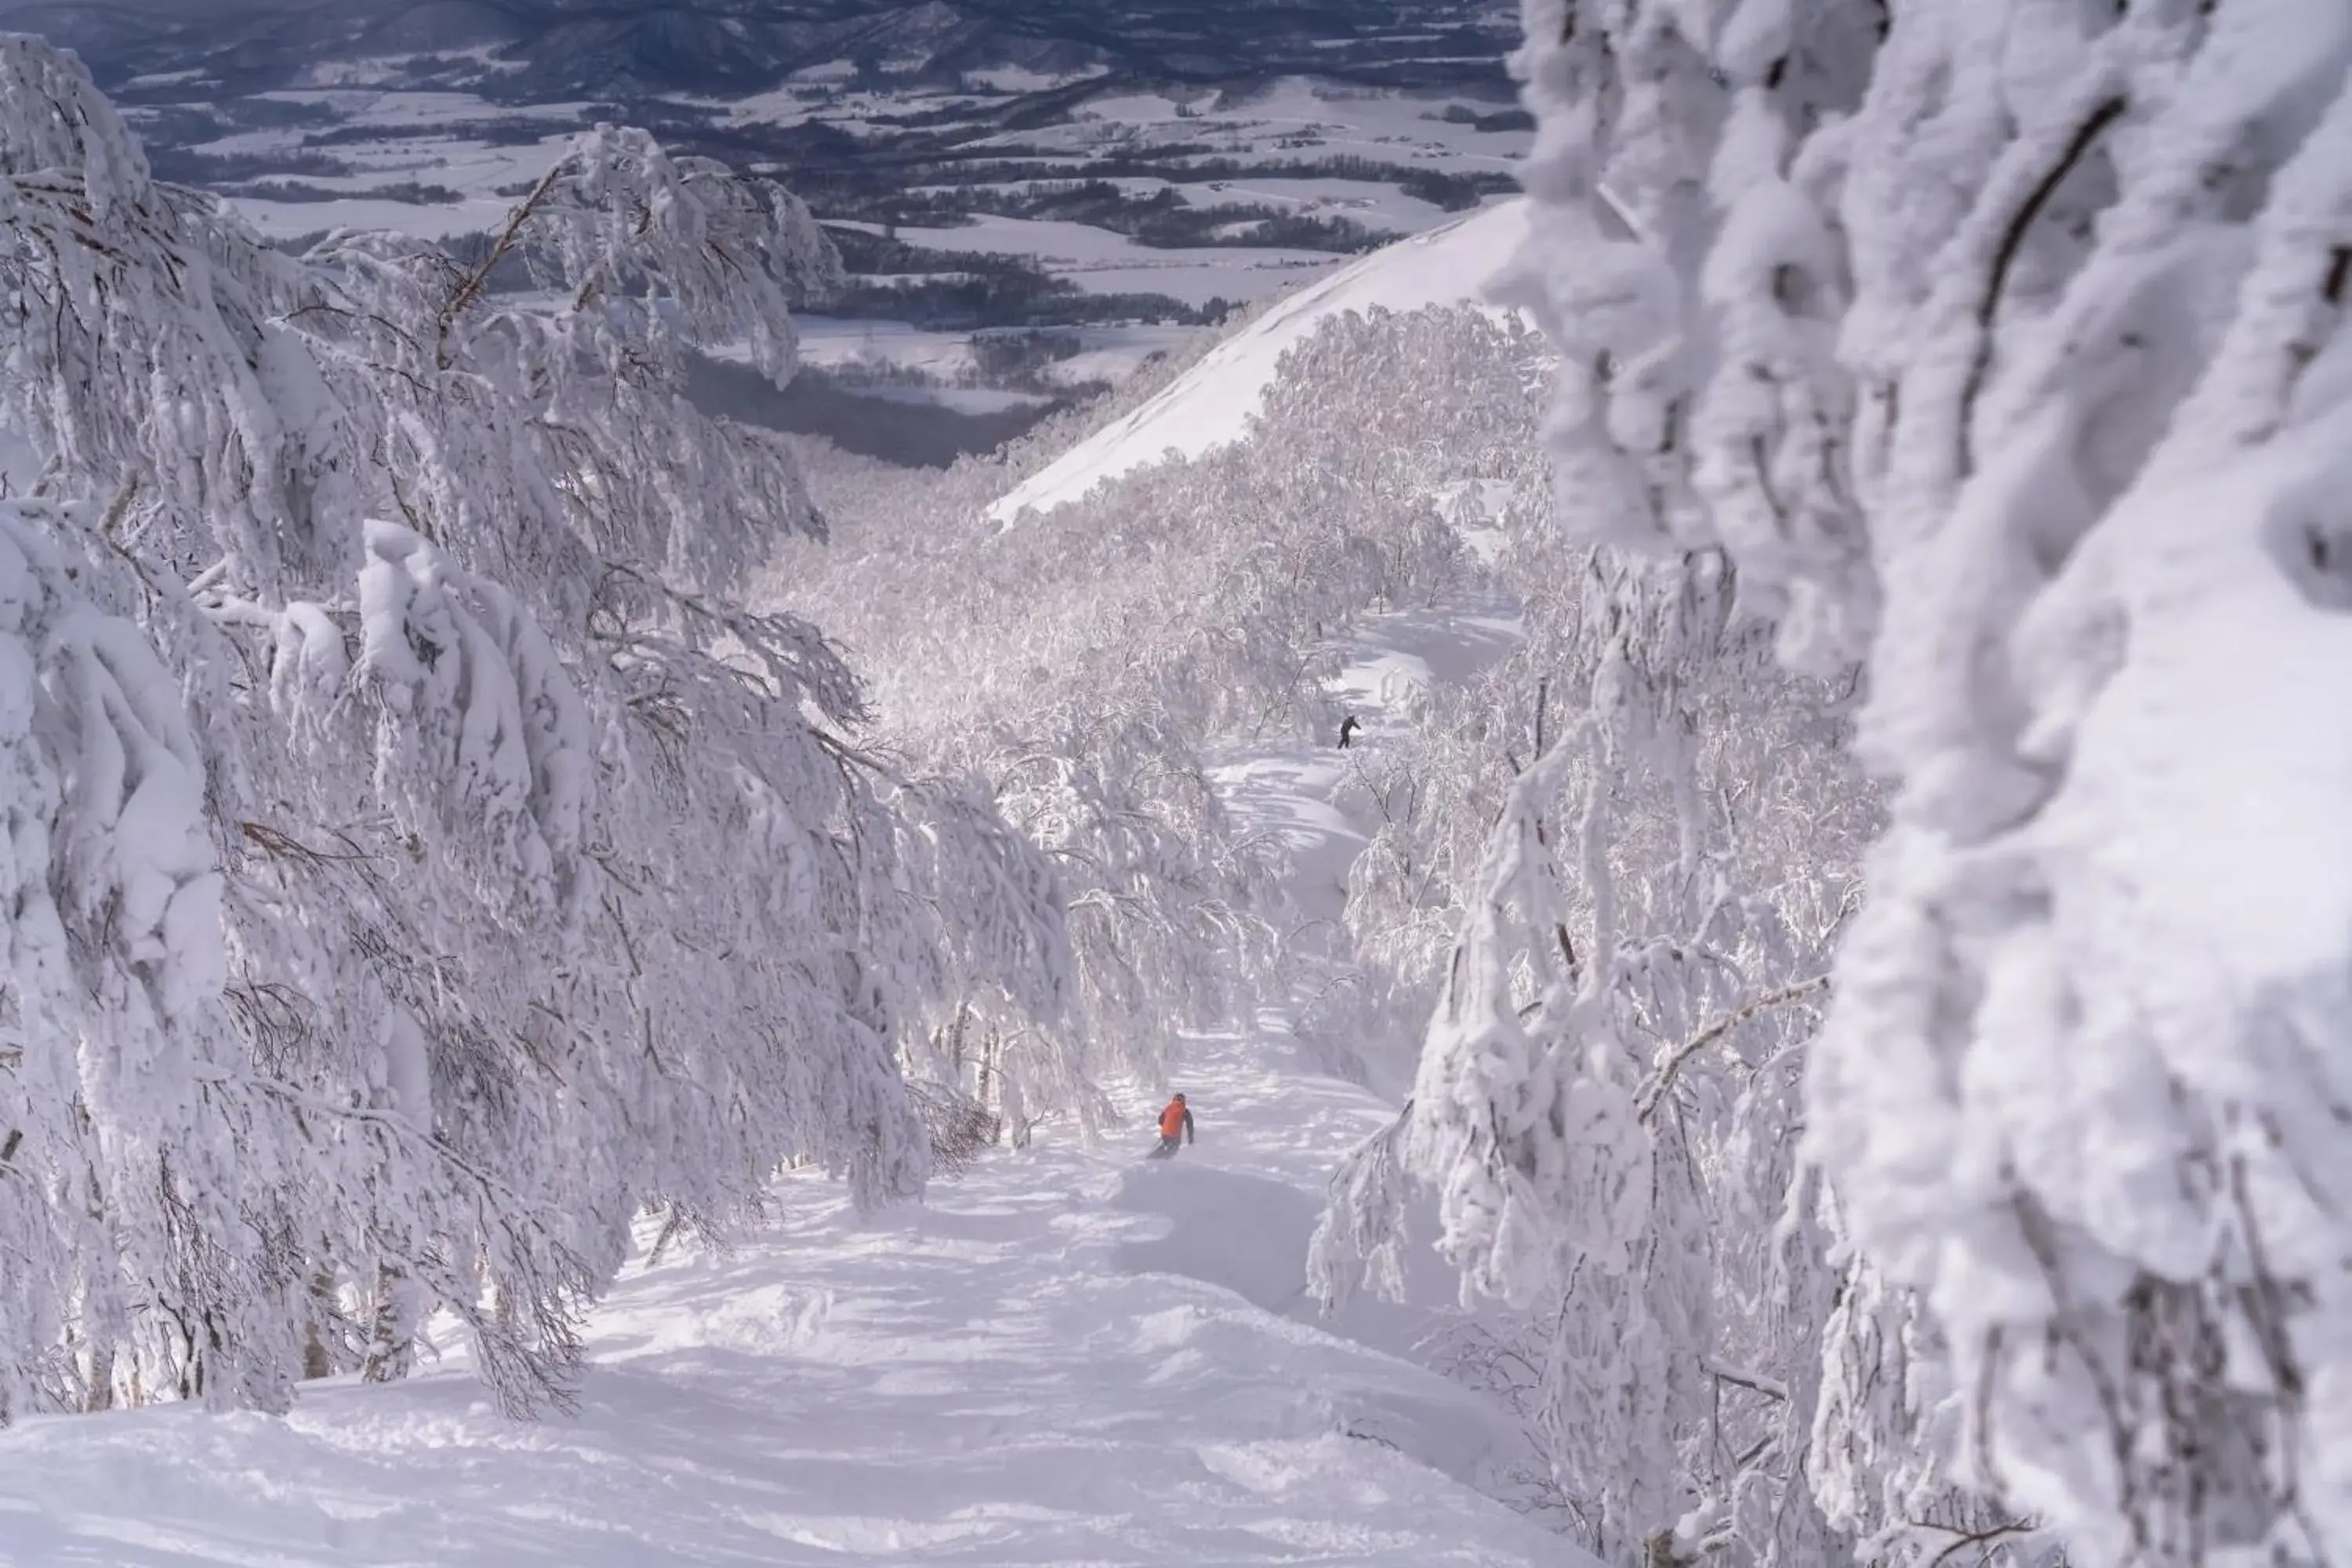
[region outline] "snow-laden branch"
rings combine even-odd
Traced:
[[[1684,1065],[1738,1027],[1770,1009],[1800,1001],[1829,989],[1830,977],[1823,975],[1778,987],[1717,1017],[1675,1048],[1658,1068],[1653,1079],[1637,1097],[1637,1118],[1645,1122],[1653,1119],[1660,1101],[1672,1091]]]
[[[702,416],[682,395],[686,347],[742,345],[772,376],[792,371],[789,308],[838,265],[797,201],[627,131],[599,128],[567,151],[471,268],[415,240],[345,233],[303,258],[273,252],[212,200],[155,184],[124,125],[74,61],[35,40],[0,36],[0,433],[32,448],[33,494],[0,504],[0,768],[12,779],[0,872],[0,1128],[11,1143],[0,1214],[0,1415],[143,1391],[281,1405],[296,1375],[403,1373],[434,1312],[455,1312],[509,1408],[562,1405],[580,1352],[576,1316],[627,1254],[635,1214],[657,1203],[708,1230],[760,1212],[774,1168],[813,1159],[871,1204],[919,1187],[928,1142],[899,1078],[898,1057],[957,987],[984,988],[1023,1023],[1059,1017],[1070,964],[1062,889],[1041,854],[970,785],[883,766],[847,733],[867,717],[858,680],[813,625],[741,606],[735,593],[782,536],[819,527],[781,440]],[[532,273],[565,304],[504,287]]]
[[[1839,1295],[1818,1321],[1821,1409],[1803,1483],[1868,1553],[1933,1559],[1948,1542],[1902,1526],[1928,1497],[1982,1557],[2130,1563],[2330,1560],[2352,1539],[2338,1401],[2352,1194],[2335,1152],[2352,1103],[2346,1030],[2352,903],[2344,811],[2352,751],[2320,714],[2352,663],[2340,496],[2351,446],[2352,13],[2332,0],[1846,4],[1840,0],[1528,0],[1523,71],[1541,130],[1528,179],[1538,210],[1517,291],[1562,351],[1553,448],[1570,534],[1684,561],[1719,552],[1738,578],[1738,626],[1769,632],[1785,661],[1865,693],[1851,738],[1826,724],[1812,743],[1854,755],[1883,781],[1890,813],[1839,953],[1824,1031],[1805,1048],[1804,1152],[1828,1183],[1817,1211]],[[1649,697],[1725,742],[1748,713],[1690,705],[1688,666],[1635,665]],[[1674,605],[1643,629],[1652,647],[1718,625],[1712,607]],[[1773,1556],[1789,1540],[1741,1528],[1743,1548]]]

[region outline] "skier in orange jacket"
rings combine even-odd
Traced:
[[[1190,1143],[1194,1138],[1193,1119],[1183,1094],[1177,1093],[1159,1115],[1160,1142],[1149,1157],[1158,1159],[1173,1157],[1181,1143]]]

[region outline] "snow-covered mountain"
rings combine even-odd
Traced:
[[[1640,1563],[1685,1568],[2304,1568],[2352,1556],[2352,729],[2331,721],[2352,665],[2352,6],[2342,0],[1986,5],[1982,0],[1528,0],[1516,110],[1466,0],[0,0],[0,1566],[224,1564]],[[693,396],[708,353],[782,393],[794,368],[974,403],[1075,395],[1262,300],[1268,313],[1001,457],[924,471],[754,428]],[[1479,293],[1507,264],[1555,349]],[[1180,1086],[1184,1146],[1125,1141]],[[1523,187],[1529,196],[1356,266],[1354,258]],[[72,58],[6,20],[85,46],[126,110]]]
[[[1191,458],[1244,438],[1285,353],[1337,314],[1379,309],[1400,311],[1479,301],[1527,236],[1525,202],[1511,198],[1429,232],[1390,245],[1302,289],[1237,331],[1178,380],[1126,416],[1112,422],[1010,491],[990,508],[992,519],[1006,523],[1025,509],[1050,510],[1079,499],[1096,487],[1172,454]]]

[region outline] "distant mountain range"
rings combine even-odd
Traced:
[[[1056,74],[1095,68],[1163,82],[1297,74],[1386,86],[1501,84],[1501,58],[1515,39],[1515,6],[1494,0],[925,0],[912,5],[874,0],[0,0],[0,29],[42,33],[79,51],[111,91],[142,76],[205,80],[226,97],[299,84],[325,60],[415,58],[425,78],[465,57],[476,65],[469,89],[506,101],[679,94],[726,96],[761,90],[800,70],[847,61],[865,75],[909,83],[950,82],[967,72],[1013,68]]]

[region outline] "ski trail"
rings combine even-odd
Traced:
[[[1351,818],[1337,803],[1350,779],[1370,784],[1388,742],[1410,733],[1433,703],[1443,702],[1518,644],[1524,633],[1515,605],[1484,597],[1370,618],[1343,647],[1344,663],[1327,687],[1339,714],[1355,717],[1360,726],[1348,747],[1339,746],[1337,730],[1308,747],[1281,743],[1234,746],[1212,760],[1209,773],[1231,813],[1244,828],[1278,837],[1290,855],[1286,943],[1301,960],[1309,981],[1323,966],[1315,961],[1341,950],[1339,923],[1346,906],[1349,871],[1378,826],[1370,811]],[[1289,1032],[1280,1016],[1259,1022],[1261,1042]],[[1328,1073],[1329,1067],[1297,1058],[1295,1065],[1307,1074]]]
[[[1353,818],[1337,803],[1353,771],[1378,764],[1384,744],[1408,733],[1427,708],[1514,647],[1523,633],[1514,605],[1478,599],[1370,618],[1351,638],[1329,691],[1362,725],[1346,750],[1332,736],[1308,746],[1269,744],[1234,747],[1213,762],[1209,773],[1242,827],[1278,836],[1291,855],[1289,943],[1299,967],[1299,994],[1287,1007],[1266,1009],[1251,1033],[1192,1040],[1171,1067],[1171,1087],[1186,1089],[1205,1141],[1163,1169],[1181,1183],[1183,1171],[1205,1166],[1277,1180],[1313,1199],[1307,1220],[1284,1228],[1301,1241],[1273,1262],[1286,1289],[1277,1309],[1297,1313],[1304,1306],[1303,1242],[1319,1211],[1323,1186],[1344,1156],[1394,1119],[1399,1104],[1339,1076],[1295,1027],[1307,992],[1328,982],[1337,969],[1349,869],[1374,830],[1369,812]],[[1417,1354],[1434,1319],[1458,1300],[1458,1280],[1425,1247],[1409,1259],[1405,1305],[1353,1300],[1329,1329],[1410,1360]]]
[[[1404,1307],[1358,1300],[1327,1323],[1306,1298],[1303,1258],[1328,1172],[1395,1107],[1314,1068],[1276,1010],[1244,1030],[1192,1042],[1174,1071],[1199,1115],[1200,1141],[1172,1162],[1142,1162],[1156,1097],[1130,1088],[1131,1131],[1094,1150],[1050,1125],[1029,1150],[998,1152],[919,1204],[861,1218],[827,1181],[803,1173],[779,1183],[777,1222],[729,1253],[634,1265],[591,1320],[578,1415],[521,1424],[498,1417],[460,1356],[402,1385],[309,1384],[287,1418],[164,1406],[100,1416],[31,1419],[0,1433],[0,1564],[305,1564],[618,1568],[647,1564],[1348,1564],[1402,1567],[1589,1563],[1570,1545],[1474,1489],[1522,1440],[1502,1410],[1408,1359],[1453,1279],[1423,1248]],[[1364,829],[1332,803],[1352,757],[1325,745],[1236,751],[1215,764],[1233,811],[1290,844],[1309,918],[1334,920]],[[1413,680],[1454,678],[1507,643],[1507,616],[1390,616],[1367,627],[1336,688],[1361,714],[1365,755],[1409,722]]]
[[[1409,731],[1426,706],[1507,654],[1524,634],[1516,609],[1498,600],[1478,600],[1373,617],[1348,642],[1346,662],[1328,689],[1340,712],[1355,716],[1360,726],[1348,748],[1339,747],[1336,733],[1307,748],[1282,743],[1232,747],[1213,760],[1210,773],[1232,813],[1242,824],[1277,837],[1290,852],[1294,874],[1291,901],[1306,921],[1336,921],[1344,907],[1348,870],[1370,837],[1371,824],[1351,819],[1333,803],[1349,772],[1379,754],[1381,742]]]
[[[909,1563],[1533,1563],[1558,1542],[1463,1484],[1502,1435],[1480,1401],[1434,1377],[1284,1314],[1313,1199],[1287,1183],[1210,1166],[1153,1172],[1157,1208],[1124,1190],[1131,1168],[1066,1147],[1006,1158],[922,1205],[862,1221],[819,1179],[784,1182],[785,1223],[735,1253],[633,1271],[597,1314],[579,1416],[530,1425],[501,1420],[461,1366],[389,1388],[312,1387],[287,1420],[166,1407],[116,1415],[28,1421],[0,1437],[0,1563],[545,1565]]]

